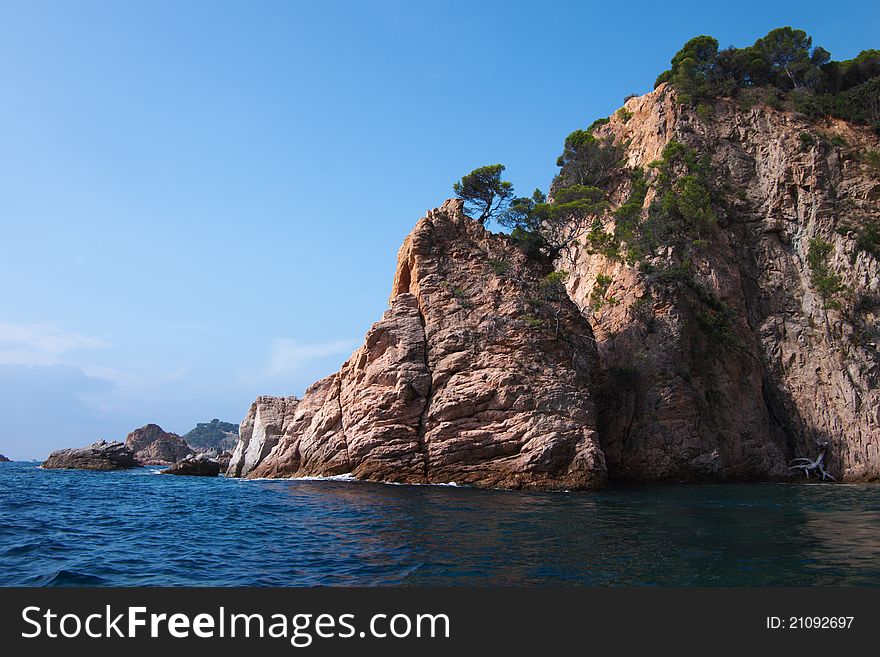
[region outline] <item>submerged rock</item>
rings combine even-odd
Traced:
[[[75,469],[98,470],[114,470],[134,468],[139,466],[131,450],[120,442],[109,442],[100,440],[87,447],[58,450],[52,453],[42,465],[43,469]]]
[[[219,462],[203,454],[195,456],[191,455],[175,463],[162,472],[164,474],[214,477],[220,474],[221,467]]]
[[[177,434],[166,432],[159,426],[155,424],[148,424],[129,433],[125,442],[126,446],[134,452],[135,457],[141,465],[169,465],[178,461],[189,455],[194,454],[194,450]]]

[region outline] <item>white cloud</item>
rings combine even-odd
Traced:
[[[49,323],[13,322],[0,320],[0,364],[21,365],[47,365],[60,363],[64,355],[74,351],[96,349],[105,345],[102,341],[60,328]]]
[[[123,388],[134,389],[141,387],[156,387],[182,380],[192,372],[186,366],[170,370],[158,368],[148,363],[133,363],[127,365],[127,370],[120,367],[97,365],[83,365],[82,370],[86,375],[110,380]]]
[[[264,374],[268,376],[288,376],[298,373],[302,366],[309,362],[332,356],[347,354],[354,349],[357,343],[353,340],[340,340],[318,343],[305,344],[292,339],[276,339],[273,343],[268,365],[264,368]]]

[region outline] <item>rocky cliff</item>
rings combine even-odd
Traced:
[[[194,453],[185,440],[177,434],[166,432],[159,426],[155,424],[148,424],[129,433],[124,443],[134,454],[136,460],[142,465],[170,465]]]
[[[616,143],[621,161],[601,184],[609,206],[590,231],[549,266],[527,256],[507,236],[491,234],[462,213],[461,201],[451,200],[419,221],[400,249],[390,308],[341,370],[309,388],[302,400],[259,398],[244,421],[229,474],[259,477],[350,474],[363,479],[418,483],[456,482],[480,486],[523,488],[590,488],[606,480],[766,480],[790,477],[790,460],[827,453],[826,467],[839,479],[851,481],[880,479],[880,356],[880,285],[875,228],[880,217],[878,169],[861,155],[878,150],[876,134],[834,119],[816,121],[758,104],[748,108],[725,98],[697,108],[677,102],[673,88],[663,84],[652,93],[632,100],[593,134]]]
[[[530,260],[504,236],[492,234],[463,214],[461,201],[452,199],[420,220],[400,250],[389,311],[368,332],[363,346],[334,374],[310,387],[300,402],[259,399],[254,407],[242,427],[242,440],[236,453],[246,452],[261,426],[266,434],[281,432],[277,445],[247,476],[262,477],[351,474],[362,479],[414,483],[454,483],[513,488],[588,488],[605,482],[605,466],[595,431],[595,412],[590,383],[596,352],[589,325],[550,272]],[[259,419],[263,412],[273,417],[269,423]]]
[[[249,474],[271,451],[277,444],[280,438],[284,434],[286,417],[291,419],[299,401],[296,397],[280,397],[260,396],[251,406],[247,415],[239,427],[239,440],[233,451],[227,472],[228,476],[243,477]]]
[[[674,90],[664,84],[652,93],[633,100],[595,132],[623,145],[627,169],[649,171],[675,141],[707,160],[708,182],[716,190],[715,217],[694,239],[686,262],[674,248],[635,265],[597,252],[584,240],[558,265],[572,269],[567,286],[572,299],[590,314],[602,365],[598,386],[601,443],[611,478],[643,480],[684,479],[768,479],[786,475],[790,458],[816,455],[819,444],[830,443],[830,471],[840,479],[853,481],[880,478],[880,361],[878,357],[880,278],[877,259],[864,237],[880,217],[880,182],[876,171],[859,156],[878,147],[877,137],[870,130],[831,119],[818,122],[761,105],[746,110],[733,101],[721,99],[700,111],[676,101]],[[608,187],[612,204],[602,226],[611,235],[621,220],[620,208],[632,194],[631,176],[620,176]],[[656,194],[652,184],[643,203],[647,210]]]

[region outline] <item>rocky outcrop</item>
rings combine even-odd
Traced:
[[[296,397],[279,397],[261,396],[252,404],[246,417],[241,423],[239,429],[239,441],[232,452],[226,472],[228,476],[243,477],[249,474],[272,450],[277,444],[285,429],[285,418],[291,418],[299,402]]]
[[[219,475],[221,468],[220,463],[216,460],[209,457],[204,454],[190,455],[183,459],[173,464],[168,468],[162,471],[162,474],[194,476],[202,476],[215,477]]]
[[[461,201],[450,201],[420,220],[400,250],[390,308],[340,371],[314,384],[300,401],[261,398],[250,408],[229,472],[232,476],[273,477],[350,474],[361,479],[414,483],[456,482],[478,486],[521,488],[589,488],[609,479],[632,481],[737,481],[786,479],[809,471],[792,463],[822,463],[822,473],[846,481],[880,480],[880,243],[880,180],[875,162],[880,144],[872,131],[831,119],[817,121],[759,104],[746,109],[735,100],[721,99],[696,108],[679,102],[672,88],[663,84],[592,130],[595,137],[611,137],[621,150],[621,163],[601,179],[609,207],[592,231],[562,253],[554,265],[559,275],[524,255],[506,236],[491,234],[462,214]],[[658,165],[668,145],[686,158]],[[648,241],[629,252],[627,242],[640,235]]]
[[[12,462],[8,458],[1,454],[0,455],[0,462]]]
[[[222,451],[217,448],[210,448],[197,452],[198,455],[203,455],[209,458],[216,460],[220,463],[222,472],[226,472],[229,467],[232,457],[232,452],[228,451]]]
[[[860,153],[878,149],[876,134],[836,120],[812,122],[801,116],[759,105],[744,111],[735,101],[721,99],[700,113],[676,101],[674,91],[664,84],[652,93],[626,102],[627,114],[617,115],[595,132],[623,143],[626,164],[652,174],[650,166],[673,138],[709,158],[715,184],[723,197],[716,226],[700,236],[703,243],[690,263],[690,280],[662,275],[682,273],[684,264],[671,251],[639,266],[608,258],[581,244],[558,263],[571,271],[567,285],[571,297],[590,317],[601,358],[599,431],[611,478],[633,480],[772,479],[787,476],[790,459],[817,456],[818,445],[829,443],[829,470],[839,479],[850,481],[880,479],[880,361],[879,354],[880,270],[876,257],[857,246],[857,237],[868,223],[880,219],[880,181],[875,171],[860,161]],[[815,238],[831,246],[827,264],[843,285],[838,299],[822,299],[809,263],[810,244]],[[628,175],[621,175],[608,187],[613,203],[603,223],[610,234],[619,220],[614,212],[626,200],[631,188]],[[598,275],[613,279],[600,290]],[[597,307],[597,298],[615,301]]]
[[[337,372],[309,388],[300,402],[286,405],[282,419],[274,419],[272,426],[283,430],[277,446],[248,473],[249,477],[327,476],[348,473],[360,479],[413,483],[456,483],[492,487],[551,489],[586,489],[604,483],[605,466],[595,431],[595,411],[589,383],[596,353],[589,325],[544,267],[526,258],[506,237],[492,234],[463,214],[460,200],[451,200],[421,219],[400,250],[389,311],[368,332],[363,346]],[[230,473],[235,475],[236,458],[245,452],[265,397],[256,401],[244,423]]]
[[[125,441],[126,446],[134,453],[135,457],[141,465],[169,465],[195,453],[185,440],[177,434],[166,432],[159,426],[155,424],[148,424],[129,433]]]
[[[85,448],[76,448],[59,450],[51,453],[47,460],[42,464],[42,468],[47,469],[115,470],[133,468],[139,465],[130,449],[120,442],[108,442],[100,440]]]
[[[224,451],[216,457],[216,461],[217,460],[220,466],[221,472],[225,473],[228,469],[230,465],[232,457],[232,453],[229,451]]]

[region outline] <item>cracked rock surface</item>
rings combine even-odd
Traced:
[[[360,479],[409,483],[455,483],[491,487],[549,489],[587,489],[605,482],[605,465],[595,431],[595,411],[589,383],[596,354],[589,325],[568,298],[535,303],[535,280],[549,272],[539,271],[503,236],[493,235],[463,214],[460,200],[451,200],[421,219],[401,247],[389,311],[367,333],[364,343],[338,372],[314,384],[285,415],[278,443],[247,477],[329,476],[349,473]],[[242,445],[248,431],[242,424]]]
[[[759,105],[744,111],[735,100],[721,99],[712,104],[710,119],[701,118],[693,108],[678,103],[672,88],[662,84],[655,92],[627,101],[628,119],[615,115],[596,134],[609,134],[624,146],[626,164],[647,171],[672,138],[711,158],[714,182],[729,204],[691,265],[695,282],[733,311],[726,343],[715,339],[700,326],[702,309],[686,286],[654,286],[638,267],[614,261],[579,245],[559,266],[571,270],[567,283],[571,299],[586,309],[600,273],[614,280],[605,293],[617,301],[588,314],[598,345],[601,367],[597,380],[600,436],[611,479],[640,481],[767,480],[788,478],[791,458],[817,458],[817,444],[828,443],[828,469],[840,481],[880,480],[880,262],[868,252],[858,248],[856,236],[871,222],[880,221],[880,175],[860,157],[880,146],[872,130],[834,119],[811,121],[800,115]],[[814,284],[808,260],[809,244],[816,238],[830,245],[828,265],[844,286],[832,308],[823,301]],[[624,201],[629,190],[626,175],[608,190],[613,203],[603,221],[610,232],[614,225],[613,211]]]
[[[672,250],[652,255],[649,269],[592,251],[583,240],[562,254],[555,268],[569,272],[560,296],[545,284],[550,269],[527,259],[506,236],[492,234],[463,214],[461,200],[450,200],[421,219],[400,248],[389,309],[339,371],[309,387],[302,399],[258,397],[244,422],[228,474],[247,477],[352,476],[368,480],[534,489],[585,489],[609,479],[636,481],[761,481],[791,478],[789,463],[817,460],[817,445],[828,445],[824,466],[837,481],[880,480],[880,263],[864,242],[865,229],[880,220],[880,176],[862,155],[880,149],[876,134],[835,119],[817,121],[759,104],[746,110],[733,100],[717,99],[708,117],[679,102],[667,84],[648,94],[627,101],[625,115],[616,114],[594,134],[611,136],[623,149],[622,165],[605,186],[610,207],[600,220],[607,233],[614,230],[617,208],[628,201],[632,169],[641,168],[650,179],[666,145],[673,139],[710,158],[714,186],[723,194],[718,216],[687,263],[689,282],[656,283],[647,273],[680,264]],[[827,267],[842,283],[832,304],[818,293],[809,264],[810,242],[819,239],[829,246]],[[706,313],[706,296],[730,313],[720,332]]]

